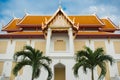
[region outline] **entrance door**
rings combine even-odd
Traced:
[[[59,63],[58,64],[54,66],[54,80],[65,80],[65,66],[63,64]]]

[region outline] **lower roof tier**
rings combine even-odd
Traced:
[[[0,38],[2,39],[5,38],[20,38],[18,39],[22,38],[20,39],[27,38],[35,38],[33,39],[38,38],[44,38],[45,40],[46,34],[45,33],[38,31],[23,31],[19,32],[15,32],[9,33],[0,34]],[[120,34],[108,32],[104,32],[90,31],[85,32],[87,31],[79,31],[76,33],[72,35],[76,38],[120,38]],[[59,33],[61,33],[60,31]]]

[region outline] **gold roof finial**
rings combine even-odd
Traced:
[[[119,21],[118,29],[120,29],[120,23]]]
[[[47,21],[48,21],[46,17],[45,18],[45,23],[47,23]]]
[[[27,10],[25,7],[24,12],[27,16],[28,15]]]
[[[59,9],[61,9],[61,0],[59,0]]]
[[[1,20],[1,26],[4,27],[4,24]]]
[[[15,20],[16,18],[14,14],[14,11],[12,15]]]
[[[73,23],[75,23],[75,16],[73,19]]]

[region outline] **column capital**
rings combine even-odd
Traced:
[[[69,28],[69,31],[72,31],[72,28]]]
[[[51,28],[48,28],[48,31],[51,31]]]
[[[69,28],[68,31],[69,36],[73,36],[72,29],[73,28]]]

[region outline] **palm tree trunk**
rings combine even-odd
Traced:
[[[32,71],[32,80],[34,80],[34,73],[35,71],[33,66]]]
[[[32,75],[32,80],[34,80],[33,76]]]
[[[91,76],[92,80],[94,80],[94,69],[92,67],[91,72],[92,72]]]

